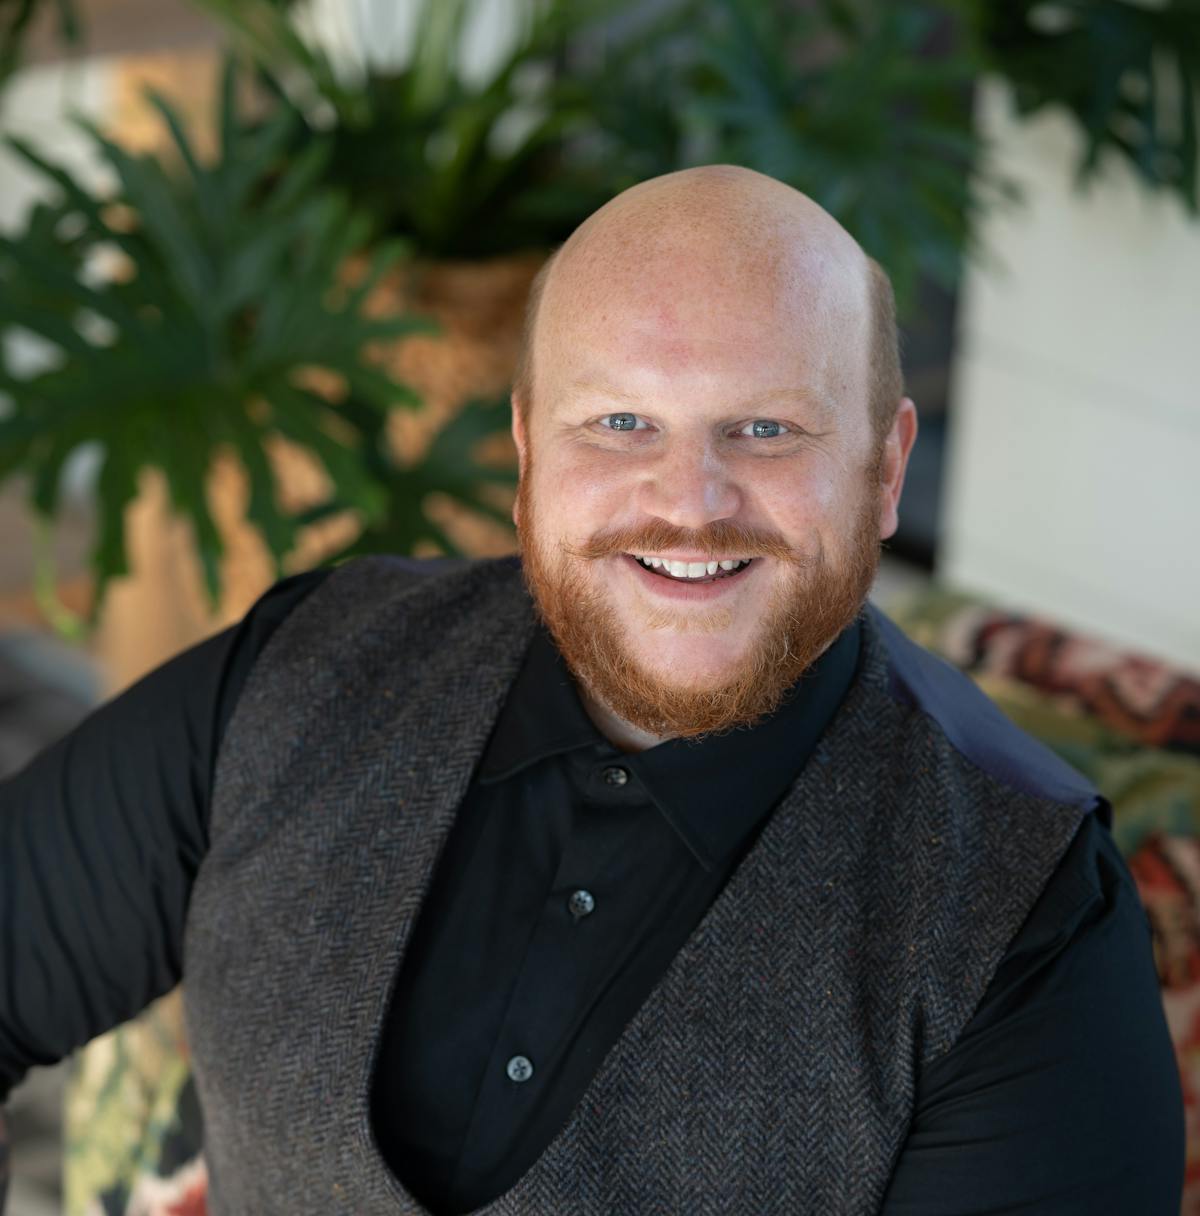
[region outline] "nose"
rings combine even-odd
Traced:
[[[645,472],[638,486],[636,507],[643,513],[661,518],[681,528],[698,529],[716,520],[735,517],[742,505],[742,495],[725,463],[709,444],[669,445]]]

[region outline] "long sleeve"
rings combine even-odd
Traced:
[[[0,786],[0,1102],[31,1066],[55,1062],[95,1036],[129,1018],[180,981],[183,930],[191,886],[207,845],[208,803],[217,746],[250,666],[284,615],[329,572],[316,571],[280,581],[259,600],[241,622],[180,653],[97,710]]]
[[[1130,1216],[1179,1216],[1184,1164],[1183,1100],[1153,962],[1149,926],[1134,884],[1107,829],[1093,816],[1086,821],[1001,964],[976,1013],[952,1049],[926,1069],[918,1084],[915,1114],[882,1210],[884,1216]]]

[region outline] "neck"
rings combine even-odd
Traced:
[[[590,719],[604,737],[621,750],[627,752],[638,752],[649,749],[671,737],[657,735],[639,728],[618,715],[581,685],[577,684],[582,704]]]

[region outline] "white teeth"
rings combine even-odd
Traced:
[[[718,570],[735,571],[750,563],[750,559],[728,559],[703,562],[685,562],[655,557],[634,554],[635,559],[646,567],[660,569],[674,577],[684,579],[695,579],[714,576]]]

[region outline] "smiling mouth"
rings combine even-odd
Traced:
[[[754,559],[744,558],[720,559],[703,562],[685,562],[651,556],[627,554],[650,573],[678,582],[689,583],[709,582],[736,577],[749,567]]]

